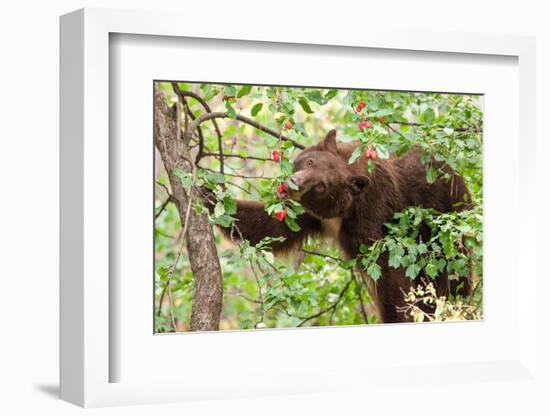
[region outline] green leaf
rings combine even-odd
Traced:
[[[334,89],[331,89],[326,93],[324,97],[324,101],[326,102],[333,98],[338,94],[338,90]]]
[[[218,184],[225,183],[225,178],[222,174],[214,172],[207,172],[206,174],[206,178],[207,182],[212,183]]]
[[[257,115],[261,110],[263,106],[263,103],[258,103],[254,105],[251,110],[251,114],[253,117],[257,116]]]
[[[293,173],[294,169],[294,166],[288,159],[284,158],[281,161],[281,170],[285,176],[289,176]]]
[[[431,124],[434,121],[435,117],[435,113],[433,109],[432,108],[428,108],[421,114],[419,118],[421,123]]]
[[[426,179],[429,184],[433,184],[436,180],[438,176],[438,172],[437,169],[432,166],[431,166],[427,169],[426,174]]]
[[[228,96],[232,96],[236,95],[236,88],[234,86],[230,85],[229,85],[227,86],[226,87],[226,95]]]
[[[380,144],[376,144],[376,150],[378,155],[380,159],[388,159],[389,157],[389,152],[386,146]]]
[[[313,111],[309,105],[308,101],[303,97],[299,99],[299,103],[304,111],[309,114],[312,114],[313,112]]]
[[[192,178],[192,174],[189,172],[185,172],[179,169],[174,170],[174,175],[180,179],[182,185],[185,189],[189,189],[192,185],[193,181]]]
[[[286,216],[284,220],[289,229],[290,229],[294,232],[296,232],[300,230],[301,229],[300,227],[293,218],[291,218],[288,216]]]
[[[357,260],[355,259],[350,259],[352,260],[348,260],[341,263],[340,266],[345,269],[349,269],[348,270],[352,269],[356,266]]]
[[[273,265],[275,260],[274,261],[274,256],[272,252],[267,251],[263,251],[264,256],[266,260],[269,264]]]
[[[371,173],[373,172],[375,168],[375,164],[373,160],[369,158],[367,164],[368,168],[368,172]]]
[[[401,265],[401,261],[400,256],[393,254],[389,256],[389,260],[388,264],[392,267],[395,268],[399,268]]]
[[[250,85],[244,85],[239,91],[237,95],[237,98],[240,98],[247,95],[251,92],[252,88],[252,86]]]
[[[218,94],[219,90],[211,85],[212,84],[201,84],[200,88],[204,95],[203,97],[206,101],[210,101],[212,98]]]
[[[216,217],[220,217],[225,214],[225,208],[223,203],[218,201],[214,209],[214,216]]]
[[[237,204],[236,200],[232,197],[228,195],[224,198],[223,203],[225,211],[228,215],[232,215],[236,213],[237,211]]]
[[[213,220],[216,225],[219,225],[226,228],[231,226],[235,219],[232,217],[228,215],[224,215],[217,217]]]
[[[363,147],[359,146],[355,148],[348,162],[348,164],[352,164],[359,158],[362,153],[362,148]]]
[[[426,272],[430,278],[434,279],[438,275],[439,271],[437,265],[432,263],[429,263],[426,267]]]
[[[297,216],[293,209],[289,207],[286,208],[287,214],[287,216],[291,218],[296,219],[297,217]]]
[[[447,135],[451,135],[454,131],[454,129],[452,128],[447,127],[443,129],[443,132]]]
[[[370,277],[375,281],[377,281],[381,276],[381,268],[378,264],[373,262],[374,263],[371,263],[367,269],[367,272]]]
[[[418,275],[421,269],[420,266],[414,263],[408,266],[406,270],[406,276],[410,278],[411,280],[415,279]]]
[[[289,178],[286,183],[287,183],[289,189],[297,191],[300,188],[292,181],[293,180]]]
[[[227,111],[229,118],[235,119],[237,115],[236,111],[235,110],[230,103],[231,100],[227,100],[225,103],[225,107]]]
[[[385,108],[378,110],[375,114],[375,116],[378,118],[387,116],[393,114],[394,110],[389,108]]]
[[[311,90],[307,92],[306,91],[305,95],[308,99],[315,102],[320,105],[321,105],[324,103],[324,99],[319,90]]]

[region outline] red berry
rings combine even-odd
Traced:
[[[361,106],[357,106],[355,109],[357,113],[360,113],[362,111],[362,107]]]
[[[286,183],[282,183],[277,186],[277,192],[278,194],[282,194],[286,192],[288,189],[288,185]]]
[[[283,210],[276,212],[275,217],[279,222],[282,222],[286,216],[287,214],[287,212],[284,208]]]
[[[364,108],[366,105],[365,101],[361,101],[359,104],[359,107]]]
[[[365,152],[365,158],[368,159],[371,157],[371,150],[369,149],[368,148]]]
[[[292,129],[293,126],[291,122],[287,122],[284,127],[287,129]]]
[[[364,124],[365,127],[367,128],[371,128],[372,126],[372,125],[369,121],[365,121]]]
[[[272,153],[272,157],[275,162],[279,162],[281,157],[281,153],[277,150],[274,150]]]
[[[359,123],[359,130],[363,130],[365,127],[365,121],[364,123],[363,121]]]
[[[373,159],[377,159],[378,157],[377,153],[374,149],[373,151],[372,149],[370,157]]]
[[[381,122],[379,123],[384,123],[384,117],[380,117],[379,121]]]

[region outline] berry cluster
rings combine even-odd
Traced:
[[[367,148],[365,152],[365,157],[367,160],[370,159],[376,160],[378,158],[378,154],[377,154],[376,150],[369,148]]]
[[[364,119],[359,122],[358,128],[361,131],[372,128],[372,123],[369,118],[365,113],[362,117]],[[365,158],[368,160],[375,160],[379,157],[377,151],[373,149],[372,145],[369,145],[365,152]],[[360,101],[355,108],[356,114],[361,114],[363,110],[366,105],[365,101]],[[384,124],[385,120],[383,116],[378,119],[380,123]]]
[[[364,130],[366,128],[371,128],[372,126],[372,124],[368,121],[361,121],[359,124],[359,130]]]
[[[279,162],[283,156],[283,152],[278,150],[273,150],[272,154],[272,158],[275,162]]]
[[[361,130],[368,129],[372,127],[372,123],[369,121],[368,116],[365,116],[366,119],[361,121],[359,124],[359,130]],[[355,108],[356,114],[360,114],[366,105],[365,101],[360,101],[358,105]],[[384,117],[380,117],[379,119],[380,123],[384,123],[385,121]]]
[[[276,189],[278,195],[280,199],[285,199],[288,195],[288,186],[286,183],[282,183],[278,185]]]

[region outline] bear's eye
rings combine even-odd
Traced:
[[[321,182],[315,185],[315,191],[320,193],[325,192],[326,188],[325,184],[322,182]]]
[[[306,162],[306,167],[313,167],[314,161],[312,159],[308,159]]]

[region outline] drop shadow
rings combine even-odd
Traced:
[[[55,399],[59,399],[59,385],[57,384],[37,384],[39,385],[35,385],[35,389],[41,392],[45,395],[50,397],[51,398]]]

